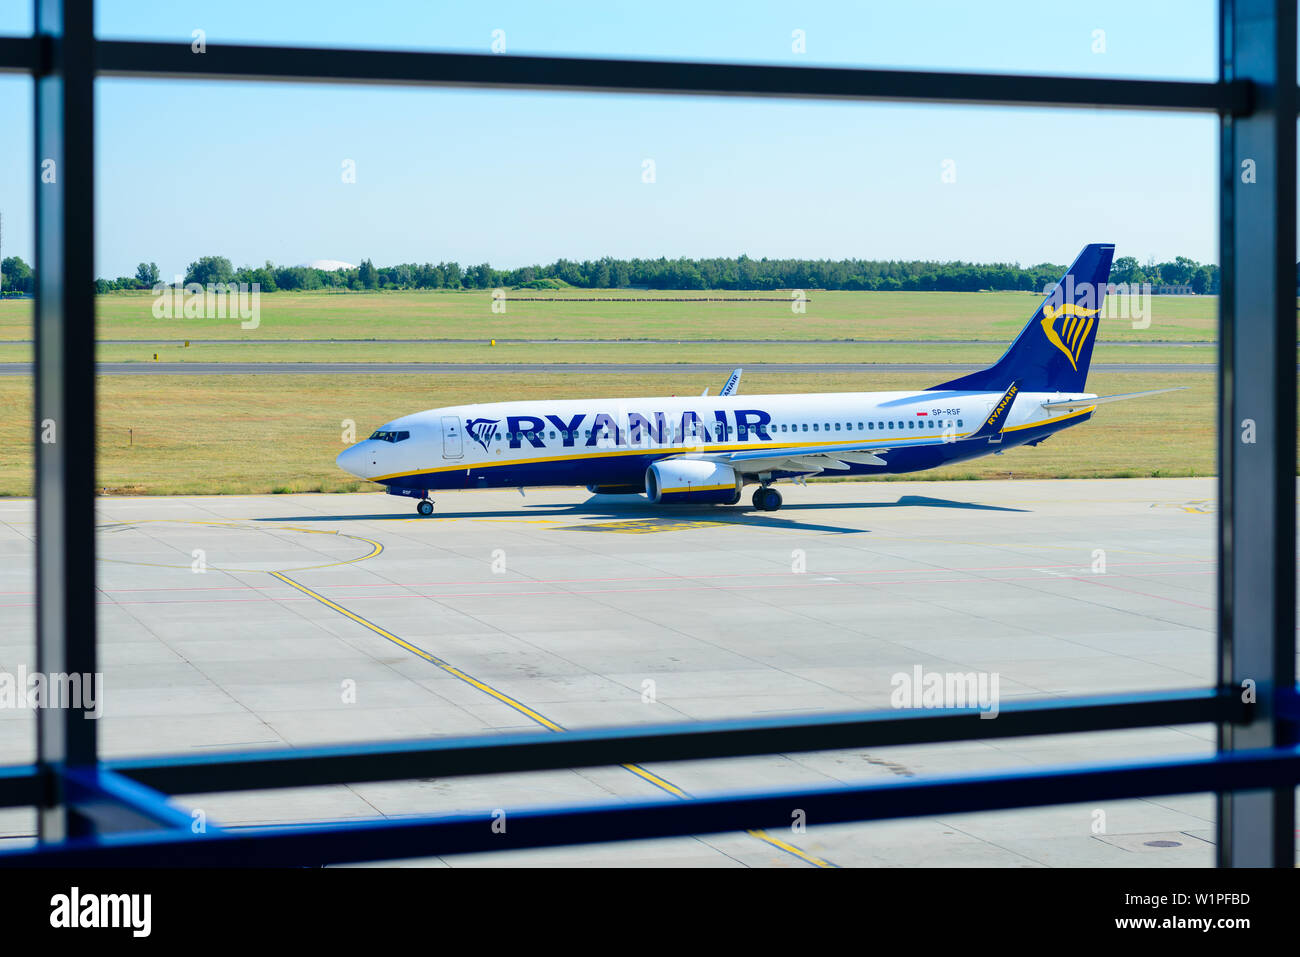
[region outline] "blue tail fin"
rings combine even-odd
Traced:
[[[1014,381],[1022,392],[1083,392],[1098,327],[1114,251],[1114,244],[1092,244],[1085,247],[1061,280],[1043,302],[1005,354],[992,367],[931,387],[931,391],[942,390],[1002,392]]]

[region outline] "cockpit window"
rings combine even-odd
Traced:
[[[393,442],[399,442],[408,439],[410,435],[409,431],[384,431],[376,431],[370,436],[370,440]]]

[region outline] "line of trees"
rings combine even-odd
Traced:
[[[1047,262],[1024,268],[1017,264],[980,264],[963,262],[846,260],[755,259],[749,257],[698,259],[616,259],[609,257],[579,262],[562,259],[550,264],[501,271],[486,263],[468,267],[452,262],[376,266],[367,258],[357,268],[330,272],[301,266],[288,267],[266,262],[263,266],[234,268],[226,257],[207,256],[189,265],[185,282],[259,282],[263,291],[329,289],[478,289],[565,285],[581,288],[643,288],[669,290],[762,290],[789,289],[978,291],[983,290],[1040,290],[1059,279],[1066,266]],[[1112,269],[1111,281],[1155,285],[1189,285],[1198,293],[1218,291],[1218,267],[1179,256],[1173,262],[1140,264],[1134,257],[1120,257]]]
[[[755,259],[749,257],[698,259],[616,259],[609,257],[579,262],[562,259],[550,264],[500,271],[486,263],[466,268],[455,262],[376,266],[368,258],[352,269],[329,271],[302,266],[278,266],[268,260],[264,265],[235,267],[227,257],[205,256],[190,264],[184,276],[185,283],[258,283],[262,291],[291,290],[485,289],[509,287],[645,288],[667,290],[767,290],[782,289],[966,291],[995,290],[1037,291],[1059,279],[1066,266],[1049,263],[1033,265],[922,261]],[[1117,283],[1190,286],[1197,293],[1218,292],[1219,267],[1180,256],[1170,262],[1140,264],[1135,257],[1119,257],[1112,266],[1111,281]],[[140,262],[134,276],[97,280],[98,292],[150,289],[160,280],[157,264]],[[19,257],[3,260],[4,290],[30,294],[34,287],[33,271]]]

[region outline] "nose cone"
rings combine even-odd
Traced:
[[[354,445],[340,453],[336,459],[337,466],[348,473],[365,478],[366,467],[369,463],[360,444]]]

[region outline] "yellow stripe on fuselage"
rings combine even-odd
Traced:
[[[1037,427],[1055,422],[1062,421],[1095,411],[1095,406],[1091,406],[1085,409],[1074,411],[1061,416],[1015,426],[1007,427],[999,431],[1006,432],[1015,431]]]
[[[785,450],[850,444],[841,439],[837,441],[788,443],[780,445],[735,444],[650,448],[624,449],[566,455],[547,456],[500,461],[465,462],[451,465],[412,470],[373,477],[369,481],[380,482],[410,476],[455,471],[468,471],[542,463],[557,463],[602,457],[658,455],[668,457],[692,452],[767,451],[778,453]],[[1005,428],[999,431],[1007,432],[1037,427],[1072,418],[1096,410],[1094,406],[1056,417]],[[922,436],[871,439],[855,444],[900,447],[921,437]],[[954,439],[966,438],[973,433],[954,433]]]

